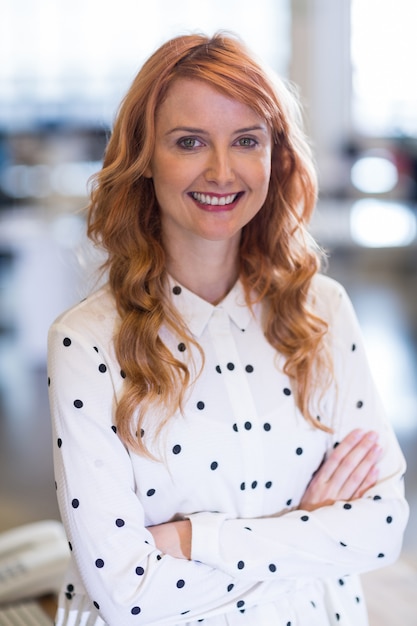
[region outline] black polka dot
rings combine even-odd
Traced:
[[[63,340],[63,344],[65,347],[69,347],[71,344],[71,339],[67,337],[66,336]]]
[[[309,516],[307,515],[303,515],[302,517],[301,515],[301,519],[304,523],[305,522],[309,520]]]
[[[359,598],[357,595],[355,599],[357,603],[360,603],[361,601],[360,596]]]
[[[134,615],[138,615],[141,611],[140,607],[136,606],[131,609],[131,614]]]
[[[138,576],[142,576],[144,573],[144,568],[140,566],[138,566],[137,568],[136,566],[135,572]]]
[[[79,409],[83,407],[83,403],[80,399],[76,399],[73,404],[75,408]]]
[[[338,581],[340,586],[344,586],[345,585],[345,581],[343,579],[339,579],[339,581]]]
[[[287,500],[286,505],[289,506],[292,504],[292,499],[288,499],[290,500]]]
[[[73,549],[72,546],[71,542],[68,542],[68,546],[70,551],[72,552]]]
[[[272,573],[276,572],[276,568],[277,569],[275,564],[271,563],[270,565],[269,563],[269,569]]]
[[[125,521],[123,519],[119,518],[115,521],[116,526],[120,528],[124,526],[125,525]]]
[[[378,556],[378,558],[384,558],[385,556],[385,554],[383,553],[379,553]]]
[[[247,421],[248,422],[245,422],[244,426],[246,430],[250,430],[252,427],[252,426],[251,422]]]
[[[98,347],[94,346],[93,345],[93,349],[98,353],[99,352]]]
[[[62,439],[60,438],[57,439],[57,444],[58,448],[61,448],[62,444]]]
[[[215,368],[218,373],[220,374],[222,373],[221,368],[219,365],[216,365],[216,368]]]
[[[232,362],[228,362],[230,363],[227,363],[227,369],[231,371],[234,370],[235,366]]]
[[[245,490],[246,486],[245,487],[245,482],[242,482],[240,486],[240,488],[242,491]]]
[[[124,379],[126,378],[126,374],[124,370],[120,370],[120,376]]]
[[[239,600],[237,603],[237,608],[242,608],[244,606],[245,602],[243,600]]]
[[[105,373],[107,370],[107,368],[105,364],[100,364],[98,368],[101,373]]]
[[[252,532],[252,528],[251,528],[247,526],[245,526],[244,529],[248,531]]]
[[[335,615],[337,621],[340,621],[340,615],[341,614],[337,613]]]
[[[161,554],[158,554],[156,557],[156,558],[159,562],[162,558]]]
[[[233,587],[234,589],[234,584],[232,583],[230,583],[227,588],[228,593],[229,592],[232,591]]]
[[[392,516],[388,516],[386,519],[386,522],[389,524],[391,524],[393,520]]]
[[[176,584],[177,588],[183,588],[185,585],[185,581],[183,579],[179,579]]]
[[[177,347],[180,352],[184,352],[186,349],[186,345],[182,342],[180,343],[179,343]]]
[[[175,444],[172,450],[173,454],[177,455],[178,454],[181,452],[181,445],[177,444]]]
[[[252,365],[248,364],[245,368],[246,372],[251,373],[254,371],[254,367]]]
[[[256,482],[258,481],[253,481],[251,485],[252,489],[255,489],[256,488],[258,483]]]
[[[310,601],[311,604],[313,608],[316,608],[316,605],[314,601]]]
[[[264,430],[268,432],[269,431],[271,430],[271,425],[269,423],[265,423],[263,426]]]
[[[375,501],[381,500],[381,496],[377,495],[376,494],[373,498],[374,502]]]
[[[237,568],[240,570],[242,570],[245,566],[245,565],[244,561],[239,561],[237,564]]]
[[[299,446],[296,450],[296,454],[299,456],[303,454],[303,449],[300,447]]]
[[[218,464],[215,460],[214,462],[212,462],[210,466],[211,470],[216,470],[218,468]]]
[[[288,388],[284,388],[283,391],[284,395],[289,396],[291,395],[291,390]]]
[[[47,382],[47,386],[50,387],[51,381],[50,377],[48,377]]]
[[[67,587],[67,591],[71,593],[74,591],[74,585],[72,584],[68,584]]]
[[[146,495],[149,496],[149,497],[154,495],[156,491],[154,488],[152,488],[147,491]]]
[[[333,446],[334,449],[338,447],[340,443],[341,442],[336,441]]]
[[[115,434],[116,432],[117,434],[117,427],[114,425],[112,425],[111,428]]]
[[[351,350],[354,351],[356,350],[356,345],[354,342],[351,347]]]
[[[68,600],[72,600],[73,596],[74,595],[68,592],[66,592],[65,595]]]
[[[99,604],[95,601],[94,600],[93,604],[96,609],[99,610],[100,608]]]
[[[267,481],[265,484],[265,488],[268,489],[270,489],[272,486],[272,481]]]
[[[358,408],[362,408],[363,406],[363,401],[359,400],[356,404],[357,409]]]
[[[205,406],[205,403],[202,401],[198,401],[197,403],[197,407],[199,410],[203,410]]]
[[[180,286],[176,285],[177,286],[174,286],[172,290],[174,295],[178,295],[181,294],[182,290]]]
[[[104,561],[101,559],[97,559],[95,562],[96,567],[101,569],[102,568],[104,567]]]
[[[238,432],[238,427],[236,423],[234,423],[233,426],[233,430],[236,432]]]
[[[74,498],[71,503],[73,508],[75,508],[75,509],[79,507],[79,500],[75,498]]]
[[[348,503],[345,503],[343,506],[344,509],[346,510],[350,510],[352,507],[352,505]]]
[[[343,547],[347,547],[347,544],[341,541],[338,543]]]

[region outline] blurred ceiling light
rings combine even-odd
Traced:
[[[357,160],[352,167],[351,172],[351,181],[355,188],[364,193],[385,193],[391,191],[396,185],[398,181],[398,172],[396,167],[390,159],[382,156],[367,156],[365,155]]]
[[[369,199],[362,199],[353,204],[350,214],[350,225],[351,235],[355,243],[362,246],[374,248],[393,247],[403,247],[411,244],[415,239],[417,230],[416,217],[413,211],[405,205],[398,203]]]

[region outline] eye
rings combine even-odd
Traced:
[[[204,144],[198,139],[194,137],[183,137],[185,138],[180,138],[177,143],[180,147],[184,149],[189,150],[200,147]]]
[[[248,148],[254,147],[258,145],[258,141],[255,139],[251,137],[242,137],[237,140],[237,145],[241,147]]]

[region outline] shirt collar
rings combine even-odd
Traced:
[[[219,304],[213,305],[190,291],[168,275],[168,283],[171,296],[171,300],[173,304],[194,336],[199,337],[203,332],[211,317],[216,309],[223,308],[238,328],[242,330],[246,329],[252,317],[252,313],[246,304],[243,286],[240,280],[237,281],[231,290]]]

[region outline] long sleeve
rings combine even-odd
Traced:
[[[355,428],[378,431],[384,452],[379,467],[379,482],[360,499],[350,502],[340,502],[313,511],[291,510],[262,518],[237,519],[226,514],[203,512],[190,516],[193,534],[192,557],[245,580],[266,580],[273,576],[287,578],[304,576],[331,577],[338,578],[342,576],[374,569],[393,562],[399,555],[403,533],[408,517],[408,507],[404,499],[403,477],[405,470],[405,462],[391,427],[387,422],[370,373],[357,320],[348,297],[339,285],[337,291],[333,290],[331,303],[327,302],[327,310],[331,312],[329,323],[334,372],[334,382],[327,395],[326,413],[334,432],[327,445],[334,445]],[[319,301],[319,311],[323,314],[324,310]]]

